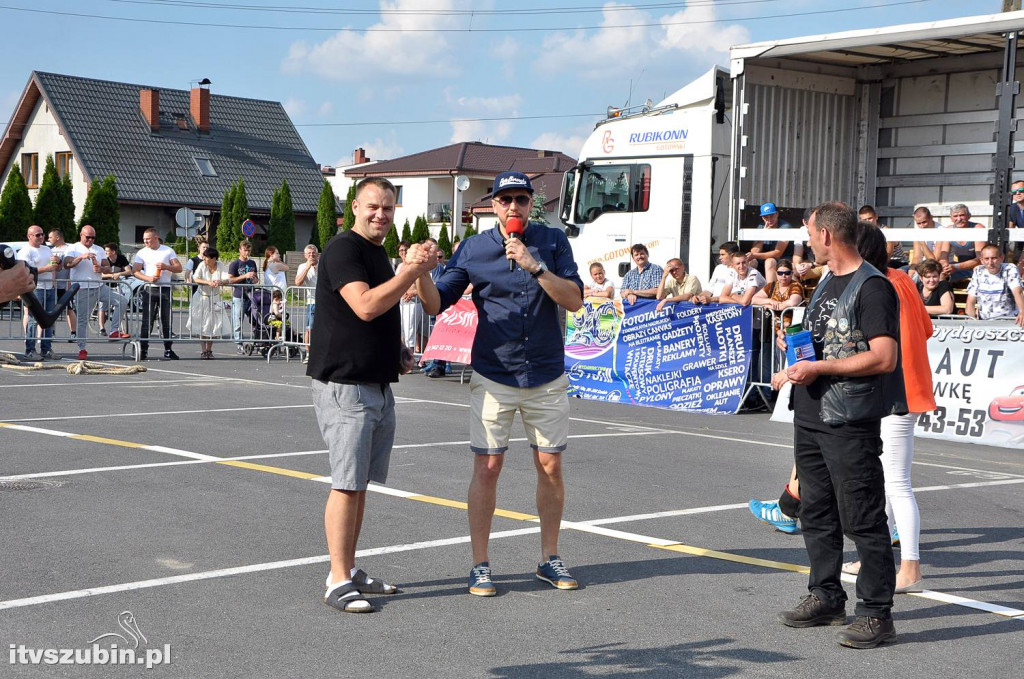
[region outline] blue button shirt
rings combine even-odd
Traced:
[[[564,374],[564,349],[559,320],[562,311],[530,274],[517,265],[510,273],[501,231],[496,227],[464,240],[436,282],[440,295],[442,311],[457,301],[469,284],[473,285],[472,298],[478,312],[479,320],[472,351],[472,367],[487,379],[503,384],[524,388],[545,385]],[[562,230],[531,222],[523,232],[523,242],[535,260],[545,262],[550,272],[577,284],[582,295],[583,285],[567,238]]]

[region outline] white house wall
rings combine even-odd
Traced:
[[[38,177],[40,184],[46,164],[46,157],[61,152],[70,152],[71,150],[45,100],[40,97],[30,116],[23,136],[16,148],[8,165],[4,167],[0,186],[4,186],[14,162],[21,163],[22,153],[37,153],[39,158],[38,167]],[[73,198],[75,206],[75,219],[80,218],[88,190],[88,182],[76,157],[71,169],[72,177]],[[38,188],[27,190],[34,204],[38,194]]]

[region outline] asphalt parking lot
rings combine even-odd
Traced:
[[[541,552],[534,503],[535,472],[518,424],[499,486],[491,559],[500,596],[485,600],[466,593],[470,556],[464,504],[469,478],[467,389],[456,376],[438,380],[411,374],[397,385],[398,432],[388,485],[371,491],[356,563],[370,573],[402,586],[401,594],[373,599],[381,610],[371,615],[342,614],[321,603],[327,561],[322,520],[329,468],[300,363],[229,357],[199,362],[196,346],[176,346],[181,362],[150,361],[144,374],[71,376],[58,371],[0,373],[0,628],[8,657],[0,660],[0,676],[337,677],[686,677],[775,676],[1016,677],[1024,664],[1024,456],[1022,451],[918,439],[914,475],[922,517],[922,562],[927,592],[896,597],[897,645],[865,652],[842,648],[833,641],[837,628],[789,629],[774,621],[777,611],[793,606],[806,589],[803,539],[775,532],[747,511],[749,498],[776,498],[791,468],[791,429],[761,414],[715,417],[573,400],[570,447],[565,456],[567,500],[560,552],[582,585],[578,591],[556,591],[532,577]],[[88,649],[97,640],[161,658],[156,667],[47,664],[44,652]]]

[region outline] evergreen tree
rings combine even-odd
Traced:
[[[547,225],[549,224],[546,211],[544,206],[547,201],[545,193],[539,190],[535,192],[533,199],[533,205],[528,220],[537,223]]]
[[[283,253],[297,248],[295,228],[295,219],[290,188],[286,180],[283,180],[280,189],[280,230],[281,234],[278,246]]]
[[[471,236],[477,233],[475,229],[472,224],[468,224],[465,229],[463,236],[463,240],[467,239]]]
[[[356,195],[356,185],[354,181],[352,185],[349,189],[347,194],[343,216],[342,230],[346,231],[351,229],[355,223],[355,217],[352,208],[352,203],[355,199]]]
[[[274,190],[271,206],[267,229],[267,246],[273,245],[277,247],[280,252],[284,253],[287,250],[279,244],[280,234],[280,214],[281,210],[280,197],[280,188]]]
[[[411,241],[414,243],[420,243],[430,237],[429,230],[425,216],[418,216],[415,221],[411,237]]]
[[[249,219],[249,213],[247,197],[243,178],[240,177],[236,185],[233,203],[233,210],[232,233],[234,241],[234,247],[231,249],[237,249],[239,242],[246,237],[242,231],[242,226],[243,222]]]
[[[70,173],[66,173],[60,184],[60,203],[61,209],[60,220],[62,233],[69,235],[75,231],[75,209],[72,183]]]
[[[330,184],[325,180],[318,203],[317,216],[317,231],[319,235],[319,248],[322,253],[327,244],[337,233],[337,218],[335,197]]]
[[[28,226],[32,223],[33,215],[32,203],[18,163],[14,163],[0,197],[0,242],[24,240]]]
[[[34,223],[38,225],[46,232],[56,228],[63,230],[65,225],[60,222],[64,211],[62,204],[60,181],[52,155],[47,155],[44,172],[36,200],[33,217]]]
[[[399,243],[397,230],[394,224],[392,224],[384,240],[383,245],[388,255],[388,257],[394,259],[398,257],[398,243]]]
[[[237,248],[237,240],[232,244],[231,237],[232,232],[231,221],[233,217],[234,183],[229,189],[225,191],[220,213],[219,223],[216,229],[216,247],[221,252],[230,252]]]
[[[410,224],[408,218],[405,221],[402,231],[401,238],[402,241],[411,242],[411,231]]]
[[[86,224],[92,225],[96,232],[96,244],[102,244],[109,242],[120,242],[119,226],[120,220],[120,213],[115,176],[111,174],[102,179],[95,177],[91,183],[82,216],[79,222],[79,229]],[[72,242],[73,234],[65,234],[66,240]]]
[[[445,254],[446,259],[451,257],[452,251],[452,244],[449,239],[447,225],[442,222],[442,224],[438,239],[438,246]]]

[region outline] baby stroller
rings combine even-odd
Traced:
[[[272,298],[270,290],[262,288],[254,288],[246,294],[248,298],[248,310],[252,331],[252,338],[242,344],[243,352],[247,355],[258,353],[262,356],[266,356],[277,342],[274,338],[275,331],[268,322]]]

